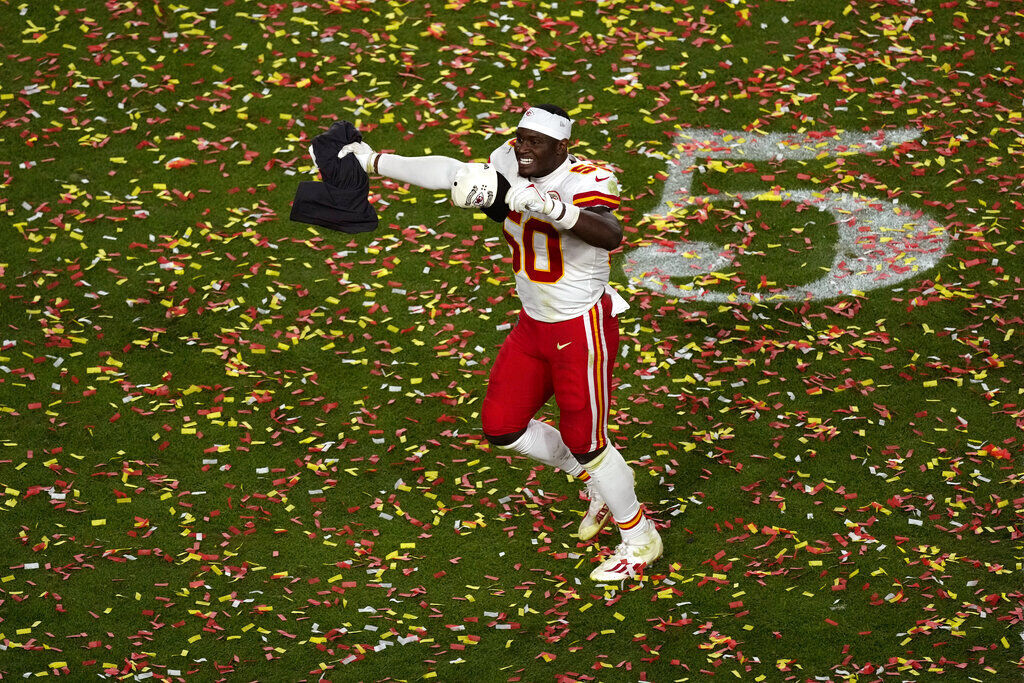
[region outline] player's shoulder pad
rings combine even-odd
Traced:
[[[604,165],[584,160],[577,160],[569,167],[569,172],[576,182],[577,189],[573,198],[573,204],[582,207],[596,207],[600,206],[614,210],[621,204],[620,189],[615,173]]]
[[[511,145],[511,141],[501,144],[493,150],[489,157],[489,160],[500,174],[514,177],[517,167],[514,151]]]
[[[578,159],[570,165],[569,170],[572,173],[583,175],[596,174],[601,177],[611,175],[615,175],[613,171],[603,164],[586,160]]]

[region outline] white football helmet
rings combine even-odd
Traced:
[[[498,175],[495,169],[488,163],[466,163],[456,174],[450,190],[452,200],[458,207],[480,209],[489,207],[494,203],[498,189]]]

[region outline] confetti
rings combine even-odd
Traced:
[[[440,2],[116,2],[10,8],[0,88],[0,207],[7,229],[0,264],[0,508],[5,518],[0,677],[58,676],[200,681],[247,676],[301,680],[462,679],[474,671],[496,680],[925,679],[1013,680],[1021,675],[1022,434],[1021,333],[1024,107],[1018,51],[1024,23],[1018,3],[844,3],[832,13],[810,3]],[[489,369],[518,309],[507,245],[494,223],[454,208],[446,196],[371,177],[370,199],[382,219],[378,232],[354,237],[288,223],[293,188],[315,170],[307,148],[335,120],[352,120],[375,149],[479,160],[512,135],[524,103],[563,105],[577,121],[574,153],[608,162],[623,181],[625,245],[611,256],[613,279],[632,304],[623,317],[610,435],[631,463],[648,513],[662,529],[667,554],[641,578],[610,587],[586,579],[598,550],[618,543],[610,530],[585,545],[572,536],[586,505],[570,478],[486,443],[478,422]]]

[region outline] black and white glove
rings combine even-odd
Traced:
[[[507,192],[505,200],[511,210],[521,213],[528,212],[540,214],[552,219],[556,226],[565,229],[571,229],[576,223],[580,214],[580,210],[577,206],[560,201],[542,192],[532,183],[526,183],[513,188]]]
[[[487,208],[492,206],[499,192],[498,174],[492,165],[488,163],[468,163],[460,165],[453,177],[450,192],[454,204],[462,208],[479,209]]]

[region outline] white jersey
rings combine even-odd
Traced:
[[[527,315],[542,322],[560,322],[580,315],[590,309],[603,295],[610,276],[610,253],[606,250],[586,243],[569,230],[560,230],[553,225],[551,219],[543,214],[510,212],[504,221],[503,234],[511,249],[518,296]],[[491,154],[490,161],[498,172],[504,175],[514,187],[521,182],[533,182],[541,192],[563,202],[573,204],[581,208],[603,206],[614,211],[620,204],[619,187],[615,175],[605,168],[570,155],[562,165],[544,177],[524,179],[519,174],[511,139]]]

